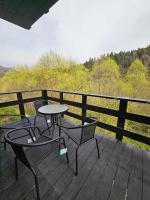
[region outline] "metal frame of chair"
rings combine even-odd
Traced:
[[[17,116],[23,118],[19,120],[21,121],[22,123],[23,121],[23,125],[26,126],[31,126],[30,120],[24,115],[14,114],[0,114],[0,117],[16,117]],[[4,140],[0,141],[1,144],[4,144],[4,150],[6,150],[6,143],[4,139],[4,137],[5,131],[3,130],[8,130],[6,131],[12,130],[17,128],[15,127],[8,127],[4,125],[3,125],[1,126],[0,127],[0,132],[2,135],[3,139]]]
[[[90,123],[83,125],[79,126],[75,126],[71,127],[64,126],[61,124],[59,124],[59,136],[60,136],[62,131],[77,145],[76,152],[76,169],[75,174],[77,177],[78,173],[78,151],[81,145],[86,143],[92,140],[95,140],[96,144],[97,151],[98,157],[99,159],[100,157],[99,148],[97,138],[95,138],[95,131],[97,123],[97,119],[93,118],[89,118],[88,121],[90,121]],[[70,130],[74,130],[77,129],[81,129],[80,140],[78,143],[71,135],[68,131]]]
[[[15,159],[15,165],[16,181],[18,178],[18,167],[17,160],[19,159],[32,173],[33,174],[36,188],[36,191],[37,199],[40,200],[40,195],[39,188],[38,177],[33,165],[30,162],[26,154],[26,150],[25,149],[27,146],[29,151],[29,148],[43,147],[44,149],[44,146],[52,143],[55,142],[59,143],[59,145],[63,145],[65,149],[66,147],[65,139],[63,137],[59,137],[54,139],[52,139],[48,136],[45,135],[41,133],[40,129],[38,127],[30,126],[28,127],[24,127],[13,130],[10,131],[5,134],[5,138],[6,142],[10,144],[16,156]],[[25,137],[27,137],[28,135],[31,140],[32,140],[32,143],[28,144],[29,143],[20,143],[14,141],[16,140]],[[10,135],[13,133],[13,137],[15,136],[15,132],[19,132],[17,131],[24,131],[27,133],[22,136],[20,138],[20,136],[13,138],[12,139]],[[39,139],[43,138],[42,139],[44,138],[48,140],[43,142],[38,142]],[[41,137],[37,138],[36,135],[35,131],[37,131]],[[69,163],[68,153],[66,153],[67,164],[68,163]],[[36,136],[36,140],[35,139]]]

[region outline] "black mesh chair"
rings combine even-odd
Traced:
[[[19,160],[32,172],[34,177],[36,190],[37,198],[39,200],[40,200],[40,196],[38,178],[36,170],[36,166],[39,161],[41,162],[45,157],[46,154],[47,156],[50,152],[50,144],[56,142],[60,145],[63,145],[66,149],[66,146],[65,141],[63,137],[59,137],[54,139],[52,139],[48,136],[45,135],[41,133],[40,129],[37,127],[31,126],[29,127],[24,127],[13,130],[10,131],[5,134],[5,138],[6,142],[10,144],[15,154],[15,163],[16,181],[18,178],[18,167],[17,160]],[[68,155],[66,152],[66,155],[67,163],[69,163]]]
[[[6,143],[4,139],[4,136],[7,131],[15,129],[21,127],[31,126],[30,120],[25,116],[24,115],[14,114],[0,114],[0,119],[8,118],[15,117],[20,117],[21,119],[17,121],[13,121],[13,122],[2,125],[0,125],[0,144],[4,144],[4,148],[6,151]]]
[[[99,159],[100,157],[99,148],[97,138],[95,138],[95,131],[97,123],[97,120],[94,118],[90,118],[87,120],[91,122],[81,126],[75,126],[71,127],[65,126],[61,124],[59,125],[60,129],[60,133],[59,134],[60,136],[63,131],[77,146],[76,151],[76,170],[75,175],[78,175],[78,151],[80,146],[84,144],[93,140],[95,140],[96,144],[97,151],[98,157]]]

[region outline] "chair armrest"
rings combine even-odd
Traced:
[[[0,129],[5,130],[12,130],[17,128],[11,127],[5,127],[1,126]]]
[[[72,126],[64,126],[60,124],[57,125],[61,128],[68,129],[68,130],[71,129],[81,129],[85,127],[91,126],[93,124],[97,124],[98,121],[97,118],[91,117],[87,119],[92,120],[94,121],[91,123],[86,124],[82,125]]]
[[[78,129],[83,127],[84,126],[86,125],[73,126],[67,126],[59,125],[58,123],[58,127],[66,129],[70,130],[68,129]]]
[[[52,139],[47,136],[43,135],[45,136],[43,136],[39,128],[35,126],[27,126],[29,127],[25,127],[17,128],[6,133],[4,137],[7,143],[8,142],[9,144],[13,144],[18,146],[27,147],[34,147],[46,145],[51,143],[57,141],[59,142],[61,138],[64,142],[64,138],[63,137],[59,137]],[[34,143],[29,144],[21,143],[17,143],[13,140],[10,139],[9,134],[15,131],[23,130],[23,129],[27,131],[29,136],[30,136],[33,142]],[[41,136],[42,137],[40,138],[45,137],[50,139],[48,141],[36,143],[36,141],[34,141],[29,129],[33,130],[32,131],[36,129],[38,130]]]

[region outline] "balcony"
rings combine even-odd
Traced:
[[[98,128],[96,136],[97,137],[100,151],[100,159],[97,159],[96,149],[93,143],[86,144],[80,149],[79,156],[79,172],[78,176],[74,176],[75,160],[75,145],[65,136],[66,141],[69,153],[70,163],[68,166],[62,157],[60,157],[57,152],[57,147],[54,145],[51,146],[51,154],[38,164],[40,195],[42,200],[51,199],[55,199],[70,200],[74,199],[78,200],[89,199],[98,200],[96,199],[106,200],[115,199],[122,200],[139,199],[148,200],[150,195],[150,152],[127,144],[124,142],[124,138],[130,138],[133,140],[141,142],[146,145],[150,145],[150,138],[144,135],[135,133],[125,129],[125,124],[126,120],[129,120],[145,124],[150,125],[150,117],[128,112],[127,108],[129,103],[145,104],[149,106],[150,102],[149,100],[134,99],[86,94],[65,91],[47,90],[36,91],[28,91],[9,93],[1,93],[0,97],[9,96],[13,96],[13,100],[5,100],[0,103],[0,108],[12,106],[17,107],[21,115],[23,115],[27,112],[26,105],[38,99],[51,100],[58,103],[65,104],[71,107],[80,109],[81,114],[71,111],[71,109],[65,114],[64,118],[68,124],[73,123],[69,120],[73,118],[80,120],[84,123],[89,111],[116,117],[117,121],[117,125],[116,126],[105,123],[101,121],[98,122],[98,127],[113,132],[115,135],[115,139],[102,134],[102,133]],[[2,200],[32,199],[36,199],[34,180],[29,170],[19,163],[19,177],[18,181],[15,180],[14,161],[14,155],[9,145],[6,152],[1,145],[1,149],[0,153],[1,159],[1,170],[0,195]],[[93,98],[110,100],[118,102],[118,110],[102,107],[88,103],[88,98]],[[66,99],[66,95],[75,96],[73,97],[79,96],[81,101]],[[45,128],[43,122],[39,121],[40,128]],[[33,121],[33,117],[30,117],[31,124]],[[55,132],[56,136],[58,132],[56,128]]]

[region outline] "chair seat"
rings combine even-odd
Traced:
[[[81,140],[81,136],[80,129],[72,129],[74,130],[70,130],[66,132],[65,132],[68,136],[70,138],[78,145],[79,145]]]
[[[32,147],[28,148],[28,146],[25,151],[29,161],[32,167],[36,167],[34,166],[36,165],[41,162],[42,162],[42,160],[48,156],[48,154],[50,155],[52,151],[56,150],[54,151],[58,152],[59,148],[58,147],[58,143],[56,142],[57,143],[48,144],[43,146],[37,147]],[[33,142],[35,143],[33,144],[40,143],[50,140],[49,139],[45,137],[42,137],[38,138],[37,142]]]

